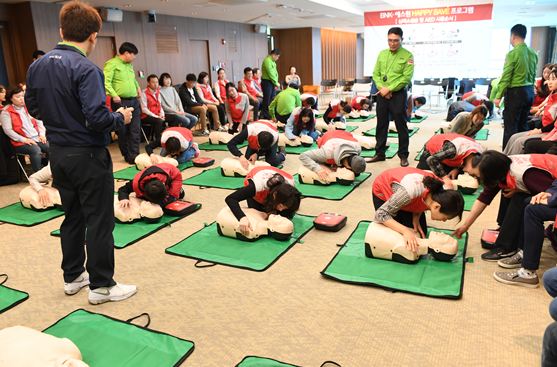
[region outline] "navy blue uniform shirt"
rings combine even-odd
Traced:
[[[43,121],[46,128],[48,141],[52,144],[61,146],[84,147],[90,146],[94,147],[107,146],[110,142],[110,132],[122,126],[124,122],[122,114],[118,113],[111,113],[106,106],[106,95],[104,85],[104,76],[101,70],[80,51],[76,47],[66,44],[59,44],[55,48],[33,63],[30,67],[27,74],[27,87],[25,95],[25,102],[29,112],[32,116]]]

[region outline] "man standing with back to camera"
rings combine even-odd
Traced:
[[[110,132],[121,128],[131,121],[133,109],[121,107],[114,113],[109,112],[105,104],[106,97],[102,71],[86,57],[95,48],[102,21],[97,11],[92,7],[78,1],[70,1],[63,6],[60,12],[60,34],[63,40],[51,51],[33,63],[28,71],[25,101],[31,115],[44,121],[50,144],[50,160],[53,177],[53,186],[59,190],[65,214],[60,230],[63,258],[64,292],[68,295],[73,295],[89,284],[89,303],[94,304],[127,299],[136,293],[136,286],[116,283],[113,278],[114,272],[114,241],[112,233],[114,228],[114,181],[111,156],[106,146],[110,143]]]
[[[388,42],[389,48],[384,50],[379,53],[373,74],[373,79],[378,89],[377,102],[376,152],[375,156],[369,162],[385,161],[386,145],[390,118],[394,119],[398,135],[399,144],[398,155],[400,159],[400,165],[404,167],[408,166],[408,154],[409,138],[406,115],[407,88],[412,79],[414,68],[413,54],[401,46],[403,38],[403,30],[397,26],[388,30]]]

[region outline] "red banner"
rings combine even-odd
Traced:
[[[491,20],[493,4],[477,4],[479,5],[456,6],[433,8],[394,10],[371,12],[365,12],[365,26],[407,25],[412,24],[443,23],[470,21]]]

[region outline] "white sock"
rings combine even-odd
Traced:
[[[536,278],[537,276],[536,271],[531,271],[524,268],[520,268],[518,271],[518,275],[523,278],[530,279]]]

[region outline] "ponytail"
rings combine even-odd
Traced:
[[[445,190],[443,186],[443,181],[427,175],[423,180],[423,184],[430,192],[432,200],[440,204],[440,212],[447,215],[451,219],[455,217],[461,219],[464,208],[464,200],[460,191],[456,190]]]

